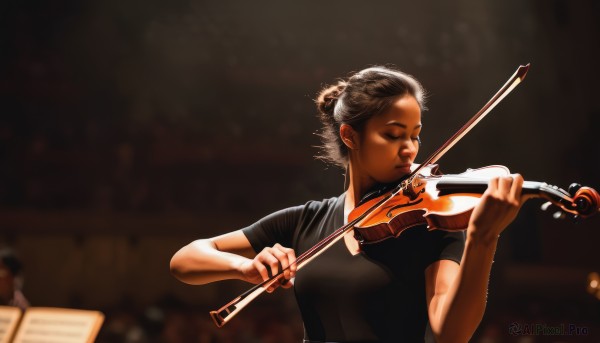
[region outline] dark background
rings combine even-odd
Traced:
[[[207,314],[248,288],[237,280],[201,287],[184,285],[170,276],[167,263],[174,252],[194,239],[208,237],[240,228],[277,209],[340,194],[343,190],[343,171],[316,160],[319,127],[313,100],[322,87],[370,65],[393,65],[417,77],[429,92],[428,112],[424,112],[421,159],[436,149],[486,102],[521,64],[532,63],[526,80],[439,162],[445,174],[500,163],[530,180],[543,181],[565,188],[574,181],[599,189],[600,72],[600,2],[556,0],[500,1],[305,1],[299,2],[253,1],[29,1],[6,0],[0,3],[0,245],[16,249],[25,265],[24,292],[33,305],[99,309],[107,315],[99,342],[285,341],[297,341],[302,329],[290,292],[279,291],[254,303],[222,330],[213,330]],[[527,342],[599,342],[600,304],[586,289],[588,272],[599,271],[598,246],[600,222],[598,217],[577,223],[553,220],[551,214],[538,210],[542,201],[529,201],[501,238],[492,274],[486,316],[473,342],[525,342],[507,334],[511,323],[576,326],[589,328],[589,336],[531,336]]]

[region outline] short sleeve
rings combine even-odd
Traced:
[[[451,260],[460,264],[463,255],[465,244],[466,236],[464,231],[460,231],[452,232],[440,230],[434,230],[429,232],[432,238],[431,243],[430,257],[428,263],[432,263],[439,260]]]
[[[242,229],[242,231],[248,239],[254,250],[257,253],[261,251],[266,247],[270,247],[278,243],[286,247],[292,247],[294,233],[302,215],[305,206],[297,206],[284,209],[273,213],[263,218],[251,225]]]

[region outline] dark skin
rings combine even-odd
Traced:
[[[491,178],[487,189],[474,209],[470,219],[464,253],[460,265],[451,260],[440,260],[429,265],[425,272],[427,303],[432,330],[438,342],[467,342],[478,326],[485,310],[488,281],[499,235],[516,216],[524,200],[521,195],[523,179],[518,173],[507,177]],[[345,212],[347,216],[368,189],[377,183],[391,182],[409,173],[419,149],[417,138],[422,128],[420,107],[415,98],[409,95],[400,98],[385,112],[369,119],[360,133],[348,125],[341,125],[340,136],[349,151],[350,182],[345,199]],[[285,273],[286,280],[292,280],[296,272],[296,264],[291,264],[296,258],[294,250],[277,244],[258,253],[254,252],[248,240],[241,231],[237,230],[220,236],[194,241],[180,249],[171,259],[171,271],[179,280],[191,284],[203,284],[225,279],[239,279],[256,284],[269,278],[269,269],[275,274],[281,268],[291,267]],[[344,238],[348,250],[353,254],[360,253],[360,246],[350,231]],[[292,287],[292,281],[281,286],[287,288]]]

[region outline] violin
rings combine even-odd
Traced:
[[[370,212],[353,227],[355,238],[362,244],[375,243],[391,237],[398,237],[405,229],[418,225],[426,224],[429,230],[438,229],[449,231],[459,231],[467,229],[472,210],[478,204],[480,196],[486,189],[490,178],[511,175],[507,167],[496,165],[475,169],[470,169],[464,173],[452,175],[437,175],[438,165],[425,167],[426,174],[420,174],[407,180],[395,189],[381,195],[367,196],[368,200],[364,200],[349,214],[349,221],[356,219],[369,208]],[[539,197],[549,201],[542,207],[547,210],[552,204],[575,219],[579,217],[586,218],[598,212],[600,197],[597,191],[592,188],[574,184],[569,187],[569,191],[541,182],[525,181],[522,187],[523,200]]]
[[[436,162],[498,104],[507,95],[523,80],[529,68],[528,64],[520,67],[494,96],[457,132],[420,165],[416,165],[410,173],[397,182],[385,186],[371,194],[367,194],[349,215],[348,223],[297,257],[296,261],[270,278],[256,285],[221,308],[209,313],[216,326],[222,327],[242,309],[258,296],[275,284],[284,282],[284,273],[293,265],[299,270],[333,245],[352,230],[360,244],[368,244],[399,236],[404,230],[417,225],[427,224],[429,230],[437,229],[449,231],[466,230],[472,212],[486,188],[491,177],[511,175],[507,167],[495,165],[476,169],[470,169],[463,173],[451,175],[441,175]],[[537,197],[548,200],[542,207],[547,210],[551,204],[557,207],[561,216],[568,214],[575,218],[588,218],[599,211],[600,196],[596,190],[573,183],[567,191],[542,182],[524,181],[522,193],[524,200]]]

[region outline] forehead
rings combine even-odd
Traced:
[[[378,126],[384,126],[390,123],[395,122],[405,125],[410,129],[421,124],[421,110],[417,100],[412,96],[408,95],[402,97],[397,100],[384,112],[372,118],[371,123]]]

